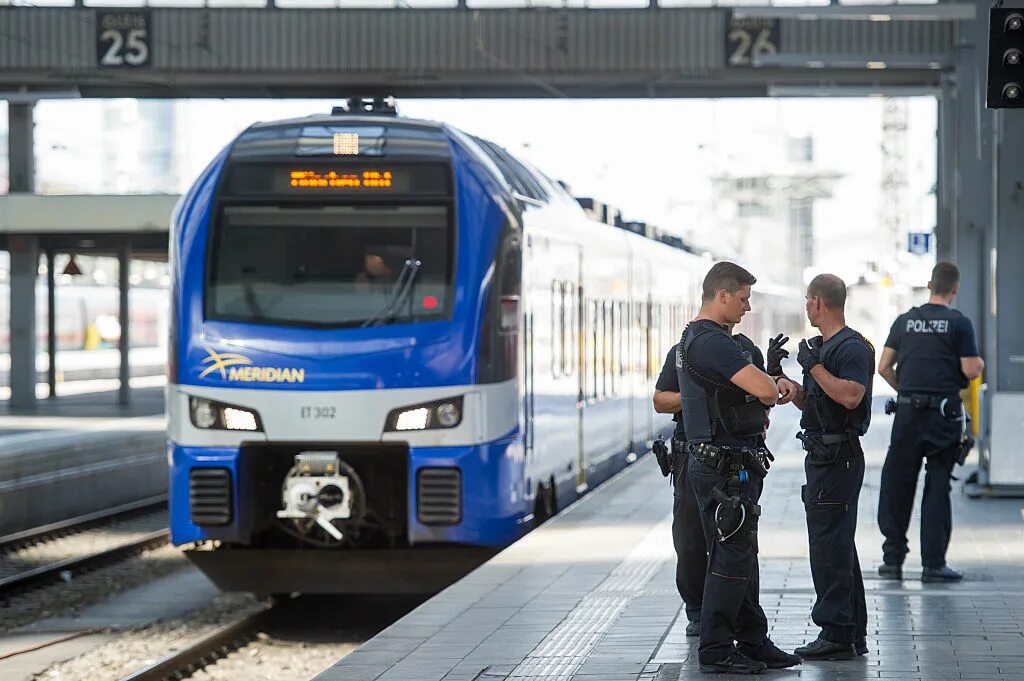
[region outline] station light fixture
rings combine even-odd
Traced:
[[[1006,8],[1000,7],[990,9],[989,40],[989,55],[987,89],[987,108],[1024,108],[1024,8]]]

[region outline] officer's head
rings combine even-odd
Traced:
[[[956,295],[959,287],[960,275],[958,268],[954,264],[947,262],[940,262],[933,268],[928,287],[934,295],[944,297],[952,297]]]
[[[702,306],[720,323],[734,325],[739,323],[745,313],[751,309],[750,303],[751,287],[757,280],[749,271],[733,263],[724,261],[715,264],[709,271],[703,282]]]
[[[809,322],[815,327],[820,327],[821,323],[831,316],[843,315],[847,293],[846,285],[838,276],[830,274],[821,274],[814,277],[808,286],[806,297],[806,311]]]

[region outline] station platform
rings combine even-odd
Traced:
[[[131,403],[118,405],[116,389],[65,395],[53,400],[40,399],[32,410],[14,410],[4,399],[0,403],[0,536],[166,494],[167,480],[163,377],[156,377],[156,386],[150,378],[132,379]]]
[[[316,681],[664,681],[706,677],[697,670],[696,639],[684,636],[686,620],[674,583],[675,558],[670,537],[672,491],[649,456],[645,458],[402,619],[316,677]],[[876,414],[865,444],[868,468],[859,511],[858,545],[868,598],[868,655],[846,662],[806,662],[794,669],[766,672],[765,676],[821,680],[899,679],[904,681],[946,679],[1022,679],[1024,675],[1024,549],[1020,499],[970,500],[954,485],[954,531],[948,562],[967,574],[962,584],[923,584],[919,579],[918,515],[913,520],[911,550],[903,583],[878,580],[882,538],[876,524],[879,479],[891,425],[876,397]],[[761,599],[775,644],[790,651],[818,635],[809,615],[814,600],[800,487],[803,482],[802,453],[795,438],[797,413],[791,406],[775,410],[768,444],[778,457],[766,481],[760,528]]]

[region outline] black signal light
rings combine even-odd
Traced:
[[[989,53],[987,88],[987,107],[992,108],[1024,108],[1024,9],[1014,8],[992,8],[990,12]]]

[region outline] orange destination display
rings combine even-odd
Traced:
[[[365,170],[357,172],[318,171],[293,169],[289,171],[289,183],[291,187],[298,188],[379,188],[384,189],[392,187],[393,173],[389,170]]]

